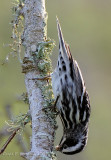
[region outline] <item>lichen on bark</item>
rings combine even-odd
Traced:
[[[24,16],[24,23],[25,21],[24,31],[22,35],[22,42],[25,48],[25,54],[22,67],[25,74],[25,82],[29,100],[30,107],[30,111],[32,118],[32,130],[31,147],[31,151],[28,153],[21,154],[24,158],[33,160],[40,159],[54,159],[55,157],[52,151],[54,147],[55,128],[56,128],[55,114],[51,112],[50,113],[50,108],[48,111],[48,107],[53,105],[54,102],[53,95],[51,87],[51,82],[50,80],[46,81],[34,80],[34,78],[38,77],[42,77],[50,74],[52,70],[51,65],[51,61],[49,57],[50,54],[49,54],[52,49],[54,45],[54,44],[51,40],[47,40],[47,32],[46,34],[47,26],[47,14],[45,8],[45,0],[25,0],[24,6],[22,10],[22,12]],[[47,108],[47,113],[43,112],[44,107]]]
[[[25,83],[27,91],[28,98],[28,102],[30,107],[30,112],[32,120],[32,128],[31,147],[29,153],[21,153],[21,156],[25,158],[25,159],[36,160],[42,159],[47,160],[56,158],[55,154],[52,152],[54,147],[54,143],[56,124],[55,118],[56,118],[55,112],[49,109],[54,104],[54,100],[51,83],[51,80],[34,80],[34,78],[48,76],[52,71],[52,66],[50,58],[50,55],[54,46],[54,41],[47,38],[47,13],[45,7],[45,0],[15,0],[17,4],[13,7],[14,15],[14,20],[12,21],[13,35],[12,33],[13,43],[11,46],[14,52],[14,53],[18,53],[19,60],[22,65],[22,71],[25,75]],[[25,47],[25,52],[23,60],[20,55],[21,45]]]

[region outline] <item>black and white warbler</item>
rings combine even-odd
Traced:
[[[59,41],[59,53],[57,65],[51,77],[52,77],[52,86],[54,95],[57,100],[56,106],[58,111],[59,111],[60,118],[62,122],[63,126],[63,135],[59,145],[55,149],[65,154],[74,154],[79,152],[83,150],[87,142],[88,136],[88,125],[90,114],[90,105],[88,93],[86,90],[85,84],[79,67],[76,61],[76,60],[73,59],[69,46],[64,40],[61,29],[58,19],[57,20],[57,26]]]

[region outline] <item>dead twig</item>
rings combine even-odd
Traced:
[[[13,132],[9,137],[8,139],[2,147],[1,151],[0,149],[0,154],[2,154],[5,150],[9,144],[10,143],[17,133],[21,128],[20,127],[15,130]],[[25,125],[29,122],[24,122],[24,126]]]

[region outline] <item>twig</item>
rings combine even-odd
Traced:
[[[12,140],[15,136],[17,132],[20,128],[19,128],[13,132],[10,136],[6,142],[3,146],[1,150],[0,149],[0,154],[2,154],[4,152],[8,145]]]
[[[25,144],[27,143],[22,140],[22,136],[18,134],[16,137],[16,140],[17,142],[20,146],[22,150],[22,151],[27,152],[28,149]],[[6,113],[8,118],[11,119],[12,119],[13,115],[12,111],[12,107],[10,105],[6,105],[5,108]],[[6,132],[8,136],[10,133],[9,132],[5,130],[4,133]],[[29,137],[28,131],[26,132],[26,129],[24,132],[26,133],[28,137]],[[7,129],[8,129],[8,128],[7,127]]]
[[[0,154],[2,154],[4,152],[8,145],[10,143],[17,133],[17,130],[18,132],[21,128],[20,127],[18,128],[14,131],[13,132],[9,137],[8,139],[2,147],[1,151],[0,149]],[[24,122],[24,125],[28,124],[26,123],[28,122]]]

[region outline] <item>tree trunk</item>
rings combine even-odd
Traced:
[[[54,143],[54,139],[55,131],[53,123],[52,124],[53,119],[51,119],[46,115],[42,109],[43,109],[43,103],[44,99],[42,91],[39,85],[39,80],[37,81],[31,79],[41,76],[40,75],[40,70],[38,69],[37,68],[32,59],[32,53],[36,52],[37,48],[38,42],[43,42],[46,38],[46,28],[47,14],[45,8],[45,0],[25,0],[25,4],[23,9],[23,13],[25,21],[24,33],[23,34],[22,38],[23,44],[25,47],[25,56],[23,62],[23,71],[25,74],[25,83],[28,94],[30,107],[30,111],[32,119],[32,131],[31,144],[31,148],[30,152],[26,153],[21,153],[21,156],[27,159],[33,160],[46,159],[52,159],[51,156],[51,150],[53,149]],[[45,81],[41,81],[42,86],[44,86],[47,82]]]

